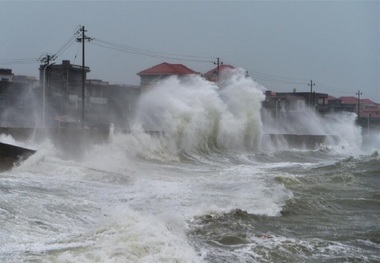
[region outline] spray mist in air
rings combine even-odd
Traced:
[[[245,76],[245,71],[238,69],[223,71],[220,76],[220,81],[217,85],[198,76],[191,76],[180,78],[173,76],[155,83],[141,96],[138,106],[135,125],[141,127],[144,131],[157,132],[162,132],[166,138],[170,139],[162,147],[179,152],[199,152],[219,150],[250,150],[259,148],[262,128],[262,123],[260,113],[261,103],[264,99],[263,89],[256,83]]]
[[[174,76],[163,79],[151,84],[147,89],[143,91],[137,104],[135,120],[131,128],[131,132],[126,141],[125,147],[130,154],[152,159],[179,160],[183,154],[194,156],[217,152],[249,152],[286,150],[290,149],[286,143],[272,147],[270,141],[264,139],[263,135],[268,134],[327,135],[328,139],[324,143],[345,151],[357,151],[361,146],[361,129],[355,125],[355,115],[347,113],[338,113],[321,116],[313,109],[305,108],[302,112],[282,114],[278,120],[272,120],[262,107],[262,103],[265,98],[264,88],[245,75],[245,71],[241,69],[232,69],[221,72],[218,84],[206,80],[199,76],[194,75],[181,78]]]

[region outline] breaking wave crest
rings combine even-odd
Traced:
[[[195,152],[205,153],[228,149],[233,150],[254,150],[259,148],[262,126],[260,114],[261,102],[264,98],[262,88],[250,78],[246,78],[243,70],[231,70],[224,75],[219,85],[207,81],[198,76],[194,76],[183,79],[173,77],[157,82],[144,93],[139,101],[135,124],[132,131],[144,130],[153,133],[159,133],[162,139],[167,139],[161,142],[161,146],[174,151],[178,154],[185,153],[190,154]]]

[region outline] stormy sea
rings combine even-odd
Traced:
[[[9,135],[0,134],[0,142],[36,149],[36,153],[12,168],[0,171],[0,262],[256,262],[380,262],[380,132],[366,133],[355,124],[355,115],[351,113],[334,113],[322,117],[310,110],[305,110],[301,116],[286,122],[284,113],[276,118],[271,114],[264,114],[261,109],[264,88],[244,75],[244,71],[236,70],[223,78],[218,86],[199,77],[184,79],[171,78],[158,82],[141,96],[136,111],[136,116],[127,133],[111,128],[108,142],[87,146],[78,158],[74,158],[58,147],[48,138],[42,142],[18,141]],[[268,138],[267,134],[293,134],[326,135],[326,140],[312,147],[290,145],[281,135]]]

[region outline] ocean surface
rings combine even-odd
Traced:
[[[74,158],[57,147],[48,138],[39,144],[32,141],[20,142],[7,135],[0,135],[0,141],[36,149],[36,153],[13,169],[0,171],[0,262],[258,262],[380,262],[380,133],[365,134],[355,123],[355,116],[349,114],[331,115],[322,118],[307,110],[297,124],[279,118],[270,120],[260,112],[263,88],[240,72],[232,72],[218,87],[199,78],[184,81],[173,78],[160,83],[141,97],[130,133],[124,134],[111,129],[109,142],[86,147],[79,158]],[[290,146],[283,140],[275,141],[262,139],[267,133],[329,134],[332,138],[312,148]],[[159,130],[163,133],[147,133],[143,130]]]

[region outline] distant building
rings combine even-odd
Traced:
[[[356,103],[343,103],[342,99],[331,96],[328,97],[327,112],[343,112],[341,111],[348,112],[355,112],[356,110]]]
[[[8,69],[0,68],[0,81],[12,81],[14,74],[13,74],[11,69]]]
[[[85,121],[87,126],[94,126],[105,125],[109,123],[108,108],[108,99],[106,95],[106,90],[110,87],[109,83],[101,80],[95,79],[86,80],[85,87],[86,91],[85,98]],[[81,112],[82,103],[81,96],[80,97],[72,95],[71,99],[72,103],[76,103],[75,108],[77,112]]]
[[[266,91],[266,98],[264,102],[263,101],[263,106],[267,108],[277,110],[280,108],[284,111],[289,112],[287,111],[292,111],[296,112],[299,111],[303,111],[307,106],[315,109],[323,113],[328,102],[327,100],[328,94],[321,93],[299,92],[294,91],[289,93],[285,92],[276,92]]]
[[[376,118],[380,118],[380,105],[376,103],[369,99],[360,99],[360,102],[357,97],[351,96],[347,96],[345,97],[339,97],[339,100],[341,100],[341,104],[344,105],[351,105],[351,107],[354,107],[354,111],[358,114],[358,116],[367,118],[369,117]]]
[[[63,60],[62,64],[40,65],[40,84],[42,91],[45,86],[46,98],[46,125],[52,127],[74,127],[81,126],[82,114],[82,66],[71,64],[69,60]],[[105,81],[97,79],[87,79],[87,75],[90,71],[90,67],[85,67],[84,113],[84,121],[86,126],[91,127],[100,127],[114,123],[117,127],[126,128],[134,114],[135,105],[140,93],[140,87],[123,85],[115,85]]]
[[[139,72],[139,73],[136,74],[139,75],[141,79],[140,84],[141,88],[144,89],[150,84],[154,82],[174,75],[180,77],[182,77],[195,74],[199,75],[199,73],[181,64],[172,64],[165,62],[161,63],[152,67]]]
[[[42,88],[45,84],[47,98],[48,97],[53,100],[55,104],[58,109],[65,108],[66,104],[75,104],[77,100],[82,98],[82,66],[71,64],[69,60],[63,60],[61,64],[41,65],[39,69],[40,71],[40,85]],[[85,67],[85,81],[88,72],[90,72],[89,67]],[[86,90],[85,95],[86,97]]]
[[[110,85],[104,89],[104,95],[108,100],[108,117],[109,123],[114,123],[115,127],[120,129],[129,130],[131,124],[131,120],[133,120],[135,115],[136,105],[141,92],[140,86],[128,85]]]
[[[35,77],[14,75],[11,69],[0,69],[0,127],[34,127],[38,118],[39,110],[39,104],[35,101],[36,93],[37,81]]]
[[[122,85],[110,84],[104,81],[95,79],[86,80],[86,87],[89,99],[86,104],[87,110],[86,123],[91,126],[97,126],[112,123],[118,128],[123,129],[129,129],[130,120],[134,117],[136,103],[140,94],[140,87],[131,85]]]
[[[63,60],[61,64],[41,65],[39,69],[40,71],[40,86],[44,89],[45,87],[45,92],[47,108],[46,114],[47,118],[51,123],[48,125],[57,125],[52,122],[54,120],[60,122],[78,122],[81,118],[81,110],[82,96],[82,66],[71,64],[69,60]],[[84,95],[86,102],[90,99],[87,96],[88,90],[86,89]],[[85,67],[85,81],[88,72],[90,72],[89,67]]]
[[[231,69],[232,69],[236,68],[230,65],[229,65],[221,64],[223,65],[219,65],[219,67],[216,67],[203,74],[203,76],[206,80],[214,82],[218,82],[220,74],[222,74],[223,71]]]
[[[39,84],[38,81],[35,76],[18,75],[14,75],[13,80],[11,81],[21,83],[30,88],[33,89],[37,88]]]

